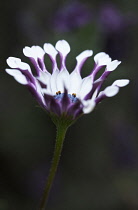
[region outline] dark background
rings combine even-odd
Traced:
[[[132,82],[126,87],[121,89],[118,95],[104,101],[91,113],[82,117],[69,130],[67,134],[56,178],[50,196],[47,210],[138,210],[138,129],[137,125],[138,103],[138,85],[137,81],[138,71],[138,0],[119,0],[105,1],[99,0],[73,1],[53,0],[47,1],[33,0],[20,1],[15,0],[0,2],[0,83],[0,210],[37,210],[43,189],[53,153],[55,134],[55,127],[49,118],[42,109],[38,107],[36,102],[24,86],[20,85],[11,77],[5,73],[5,68],[7,68],[6,59],[10,56],[20,57],[25,63],[30,61],[22,54],[22,49],[26,46],[38,45],[42,46],[46,41],[55,44],[60,39],[66,39],[70,44],[72,50],[67,59],[67,66],[70,72],[73,70],[75,63],[75,57],[83,50],[88,49],[92,49],[95,54],[101,51],[105,51],[114,59],[122,60],[122,64],[113,72],[106,83],[106,85],[110,85],[115,79],[128,78]],[[93,64],[93,59],[91,57],[82,70],[86,75],[91,71]]]

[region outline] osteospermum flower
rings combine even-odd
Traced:
[[[55,115],[59,117],[64,116],[68,117],[73,120],[82,114],[86,114],[91,112],[99,102],[101,102],[104,98],[111,97],[117,94],[120,87],[126,86],[130,81],[126,79],[121,79],[117,80],[103,90],[101,90],[103,83],[110,73],[116,69],[121,62],[117,60],[112,61],[108,54],[101,52],[94,56],[94,67],[90,74],[82,79],[81,70],[83,65],[88,57],[92,56],[93,52],[92,50],[86,50],[79,54],[76,58],[77,62],[75,68],[71,73],[67,70],[66,63],[66,57],[70,50],[70,46],[65,40],[61,40],[57,42],[55,47],[49,43],[45,43],[43,50],[40,46],[25,47],[23,50],[24,55],[29,58],[33,65],[35,69],[35,73],[33,73],[30,66],[26,63],[22,62],[20,58],[10,57],[7,60],[7,64],[13,69],[6,69],[6,72],[12,76],[13,76],[16,81],[28,87],[28,88],[41,106],[51,115]],[[44,56],[48,55],[51,60],[52,64],[52,74],[47,70],[44,61]],[[95,78],[97,74],[102,68],[103,66],[105,69],[104,71],[98,79]],[[58,53],[60,57],[60,68],[58,68],[56,58]]]
[[[103,83],[110,73],[117,68],[117,67],[121,62],[117,60],[112,61],[108,54],[103,52],[99,53],[94,56],[94,68],[88,76],[82,78],[81,74],[81,70],[83,65],[88,57],[92,56],[93,52],[92,50],[86,50],[84,51],[76,57],[77,63],[74,70],[70,73],[68,71],[66,67],[66,57],[70,50],[70,46],[65,40],[61,40],[57,42],[55,47],[48,43],[44,43],[44,49],[38,46],[26,47],[22,50],[25,56],[29,57],[35,69],[35,73],[33,73],[30,67],[27,63],[22,62],[20,58],[9,57],[7,60],[8,65],[13,69],[6,69],[6,72],[12,76],[20,83],[28,87],[28,88],[41,106],[48,112],[51,117],[57,128],[57,134],[55,146],[54,153],[46,184],[40,205],[40,210],[44,210],[45,209],[51,187],[56,173],[62,149],[65,136],[68,128],[72,123],[76,119],[83,114],[91,112],[99,102],[101,102],[104,98],[111,97],[117,94],[120,87],[126,86],[129,82],[127,79],[117,80],[112,84],[101,91]],[[47,70],[44,61],[44,55],[46,54],[50,57],[52,64],[52,74]],[[56,57],[59,52],[60,59],[60,68],[58,68]],[[97,74],[103,67],[105,68],[104,73],[103,71],[97,80]]]

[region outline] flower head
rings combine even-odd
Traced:
[[[45,43],[43,50],[40,46],[25,47],[23,50],[24,55],[28,57],[34,66],[37,73],[34,74],[28,64],[23,62],[19,58],[11,57],[7,58],[7,63],[11,69],[6,69],[6,72],[12,76],[20,83],[28,87],[28,88],[41,106],[52,116],[53,115],[60,117],[65,117],[74,120],[82,114],[89,113],[95,108],[95,106],[105,98],[115,96],[118,92],[120,87],[126,86],[129,82],[129,80],[125,79],[116,80],[113,84],[107,87],[103,90],[101,90],[102,85],[105,80],[112,71],[114,71],[121,62],[117,60],[112,61],[110,57],[106,53],[102,52],[99,53],[94,56],[94,61],[95,63],[94,68],[90,74],[82,79],[81,72],[82,67],[88,57],[92,56],[93,52],[92,50],[86,50],[79,54],[76,58],[77,62],[74,70],[70,74],[66,67],[66,57],[70,50],[70,46],[65,40],[61,40],[57,42],[55,47],[49,43]],[[47,70],[44,61],[44,57],[46,53],[48,55],[52,63],[52,74]],[[105,70],[98,79],[95,78],[97,74],[104,66]],[[56,60],[57,53],[60,57],[60,68],[58,68]]]

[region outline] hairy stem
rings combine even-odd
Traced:
[[[55,147],[54,153],[52,161],[51,166],[47,180],[45,188],[43,194],[42,199],[41,201],[39,210],[45,210],[47,201],[48,199],[49,193],[52,186],[57,169],[59,162],[61,154],[62,149],[65,136],[68,126],[62,122],[59,122],[57,126],[57,133]]]

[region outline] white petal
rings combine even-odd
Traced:
[[[21,59],[13,57],[9,57],[7,60],[7,65],[8,63],[9,67],[13,68],[17,68],[19,64],[21,61]]]
[[[47,94],[52,96],[53,95],[51,91],[52,90],[50,90],[46,88],[42,88],[41,91],[42,94]]]
[[[68,90],[69,89],[70,81],[69,74],[67,70],[66,69],[62,69],[64,70],[61,70],[57,76],[57,88],[59,92],[60,90],[63,94],[64,91],[64,87],[65,88]]]
[[[49,82],[51,75],[49,72],[42,72],[41,70],[39,77],[35,77],[44,84],[47,84],[45,85],[49,84]]]
[[[23,54],[27,57],[33,57],[32,54],[32,48],[31,48],[27,46],[23,48]]]
[[[76,57],[76,59],[79,64],[81,61],[84,61],[82,60],[88,57],[92,56],[93,52],[92,50],[86,50],[82,52]]]
[[[97,53],[94,57],[94,61],[97,62],[98,62],[99,59],[107,55],[105,52],[99,52],[101,53]]]
[[[43,57],[45,53],[43,49],[39,46],[34,46],[35,52],[36,50],[37,57],[42,58]]]
[[[86,100],[88,101],[83,100],[82,103],[84,105],[83,110],[84,113],[87,114],[91,112],[92,110],[93,112],[93,108],[94,109],[96,104],[95,104],[94,100]]]
[[[111,59],[108,54],[104,53],[105,52],[101,52],[99,53],[94,56],[94,60],[97,65],[99,66],[106,65],[111,62]]]
[[[55,58],[58,52],[57,51],[52,44],[48,43],[45,43],[44,45],[44,49],[47,54],[49,54],[55,61]]]
[[[30,67],[27,63],[23,62],[20,62],[18,66],[18,68],[22,69],[23,70],[29,70],[29,72],[31,72],[31,68]]]
[[[48,72],[42,72],[41,70],[40,75],[41,76],[37,77],[38,81],[39,81],[46,85],[46,90],[47,94],[53,94],[51,92],[51,88],[50,84],[51,74]]]
[[[57,75],[59,74],[59,70],[57,69],[56,69],[51,76],[51,77],[50,81],[51,89],[52,92],[54,96],[58,90],[57,87]]]
[[[116,69],[121,62],[122,61],[115,60],[107,64],[107,66],[106,70],[108,71],[112,71]]]
[[[112,97],[116,95],[119,91],[119,87],[115,86],[110,86],[106,88],[105,89],[103,92],[107,97]]]
[[[42,99],[43,97],[42,98],[43,93],[43,89],[40,84],[39,81],[38,82],[36,79],[35,88],[39,94],[42,100],[44,99]]]
[[[63,40],[59,40],[56,44],[55,48],[63,55],[64,58],[70,51],[70,46],[67,41]]]
[[[19,70],[13,69],[6,69],[6,71],[9,75],[13,76],[15,80],[21,84],[26,85],[28,84],[28,82],[26,78]]]
[[[76,69],[81,68],[82,65],[88,57],[92,56],[93,52],[92,50],[86,50],[84,51],[77,56],[76,59],[77,60],[77,64],[75,68]]]
[[[45,88],[41,88],[41,93],[43,94],[47,94],[53,96],[53,95],[50,89]]]
[[[28,83],[28,81],[27,81],[25,76],[22,74],[20,75],[19,75],[13,78],[17,81],[17,82],[23,85],[27,85]]]
[[[93,84],[92,81],[92,77],[90,76],[86,77],[82,80],[82,82],[81,88],[79,94],[79,98],[82,99],[89,93],[92,88]]]
[[[97,96],[98,92],[98,89],[96,89],[93,94],[91,100],[95,100]]]
[[[123,87],[129,84],[130,81],[127,79],[119,79],[121,80],[116,80],[112,85],[114,86]]]
[[[45,51],[49,56],[51,60],[53,65],[52,66],[52,72],[56,71],[57,67],[56,57],[58,53],[57,51],[52,44],[48,43],[45,43],[44,45],[44,49]]]
[[[14,77],[14,76],[22,74],[21,73],[19,70],[15,69],[6,69],[5,71],[10,75]]]
[[[79,72],[75,70],[70,74],[70,85],[68,93],[71,94],[73,93],[78,94],[79,91],[81,87],[82,79]]]
[[[7,60],[7,64],[12,68],[19,68],[23,70],[29,70],[27,71],[31,72],[31,70],[30,66],[26,63],[21,61],[21,59],[13,57],[9,57]]]
[[[43,49],[42,48],[38,46],[34,46],[30,47],[26,46],[23,50],[24,55],[27,57],[31,57],[35,59],[40,58],[42,58],[43,57],[45,53]]]

